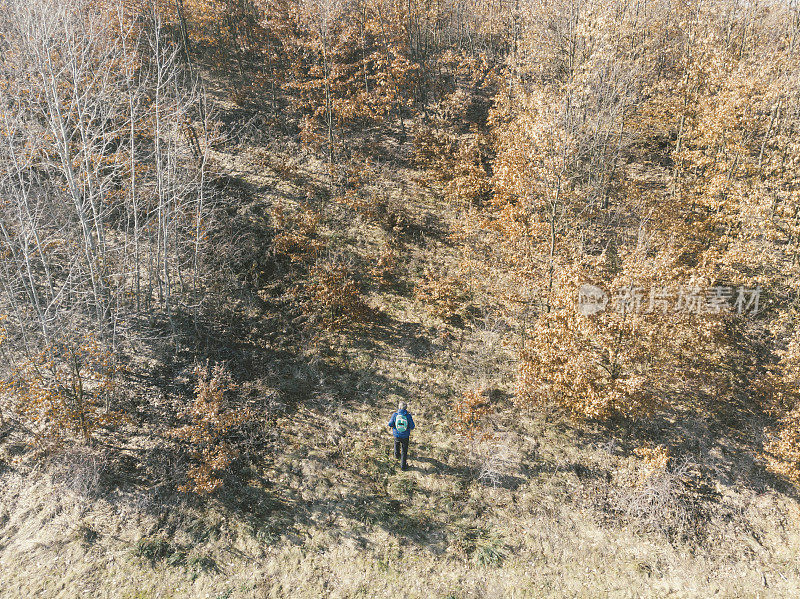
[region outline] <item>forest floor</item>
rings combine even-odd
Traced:
[[[722,422],[688,414],[671,414],[618,429],[593,423],[575,423],[549,411],[512,411],[514,335],[503,322],[447,323],[432,315],[412,292],[428,266],[446,268],[458,261],[461,249],[448,235],[455,213],[418,183],[421,175],[405,164],[388,163],[378,180],[392,207],[409,219],[399,282],[387,288],[367,287],[367,302],[379,319],[329,336],[322,355],[308,341],[290,342],[281,335],[288,318],[278,296],[251,300],[245,309],[270,325],[240,347],[215,350],[234,361],[242,353],[252,357],[232,367],[243,394],[274,396],[264,445],[242,479],[206,502],[165,496],[148,469],[166,473],[177,466],[160,457],[155,414],[165,405],[182,401],[189,386],[189,360],[164,362],[157,353],[140,357],[139,372],[151,371],[135,409],[144,434],[127,449],[92,448],[72,450],[39,467],[27,461],[14,432],[0,441],[0,597],[188,598],[339,597],[796,597],[800,584],[800,511],[794,490],[766,473],[758,449],[747,444],[741,422]],[[313,201],[326,215],[323,233],[328,249],[358,270],[380,253],[386,230],[329,199],[321,209],[314,193],[322,164],[288,146],[280,150],[265,142],[217,155],[246,199],[238,210],[241,218],[256,223],[279,203],[292,212]],[[453,428],[452,401],[474,382],[489,383],[495,409],[487,440],[463,439]],[[403,473],[387,451],[392,441],[385,425],[399,397],[406,400],[418,426],[412,435],[409,470]],[[653,476],[636,450],[645,439],[675,448],[672,466]]]

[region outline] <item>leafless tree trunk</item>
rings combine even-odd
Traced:
[[[10,313],[10,331],[33,348],[87,328],[113,347],[121,318],[153,305],[152,288],[158,291],[159,305],[170,322],[178,305],[176,294],[189,291],[185,285],[174,285],[190,272],[195,290],[200,284],[204,231],[211,219],[207,188],[208,113],[199,107],[199,83],[178,59],[181,47],[170,40],[155,9],[136,25],[127,22],[121,8],[115,16],[86,1],[60,3],[55,0],[9,0],[0,21],[3,38],[16,50],[0,60],[0,256],[4,277],[0,313]],[[186,126],[198,111],[203,115],[204,140],[193,139]]]

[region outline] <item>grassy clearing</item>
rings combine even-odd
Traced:
[[[508,403],[513,379],[511,336],[503,327],[450,324],[431,314],[410,291],[429,265],[445,268],[458,260],[458,251],[426,223],[448,230],[447,210],[409,182],[414,177],[399,169],[387,192],[423,232],[404,241],[407,254],[394,287],[365,289],[368,302],[382,318],[359,329],[327,335],[324,346],[300,346],[309,367],[282,378],[258,372],[244,385],[247,392],[276,394],[268,444],[235,484],[205,505],[165,494],[143,475],[149,459],[167,474],[181,465],[164,463],[156,448],[143,445],[119,456],[116,468],[94,472],[78,452],[65,479],[63,464],[36,469],[21,461],[14,437],[4,440],[0,457],[0,579],[3,597],[191,598],[439,597],[793,597],[800,586],[798,512],[795,495],[765,474],[754,449],[737,444],[735,434],[714,423],[651,423],[620,434],[594,425],[577,425],[545,412],[508,416],[499,410],[488,424],[492,441],[474,445],[454,433],[450,403],[469,385],[490,383],[498,408]],[[279,196],[288,209],[299,209],[306,197],[298,186],[314,180],[314,168],[296,163],[278,170],[240,154],[219,157],[252,189],[253,202],[243,209],[253,215],[266,212]],[[387,233],[364,218],[335,218],[338,208],[323,206],[332,213],[322,234],[360,267],[376,260]],[[677,464],[659,477],[648,477],[634,438],[668,439],[682,425],[698,443],[690,464]],[[408,400],[418,426],[412,440],[409,471],[404,473],[387,453],[390,441],[384,425],[398,396]],[[256,341],[276,351],[282,341],[278,334]]]
[[[143,516],[106,500],[87,504],[81,497],[63,493],[41,474],[4,476],[2,566],[5,596],[92,597],[389,597],[401,592],[413,597],[531,597],[606,596],[657,597],[744,596],[789,597],[797,587],[797,535],[792,526],[766,519],[789,508],[788,501],[771,493],[756,498],[739,521],[716,521],[709,527],[715,538],[699,548],[671,543],[665,536],[642,532],[633,524],[601,525],[591,507],[577,500],[586,487],[575,473],[563,468],[568,456],[561,454],[542,461],[540,471],[516,489],[488,488],[468,479],[444,460],[428,456],[448,453],[437,435],[420,433],[415,453],[416,470],[397,474],[395,465],[377,454],[357,463],[389,474],[386,484],[364,489],[351,469],[317,468],[315,456],[286,456],[273,466],[293,481],[287,486],[300,490],[297,504],[264,520],[257,532],[229,516],[210,510],[193,519],[182,513],[177,527],[165,522],[171,517]]]

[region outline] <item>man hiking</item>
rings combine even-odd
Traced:
[[[392,414],[387,425],[392,430],[394,438],[394,448],[395,458],[401,460],[401,470],[407,470],[407,459],[410,435],[410,431],[414,429],[415,425],[411,414],[406,410],[407,406],[406,403],[401,401],[398,406],[398,410]]]

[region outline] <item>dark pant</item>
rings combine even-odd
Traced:
[[[407,459],[409,443],[409,438],[400,439],[395,437],[394,444],[394,453],[396,458],[401,460],[401,469],[406,471],[407,465]]]

